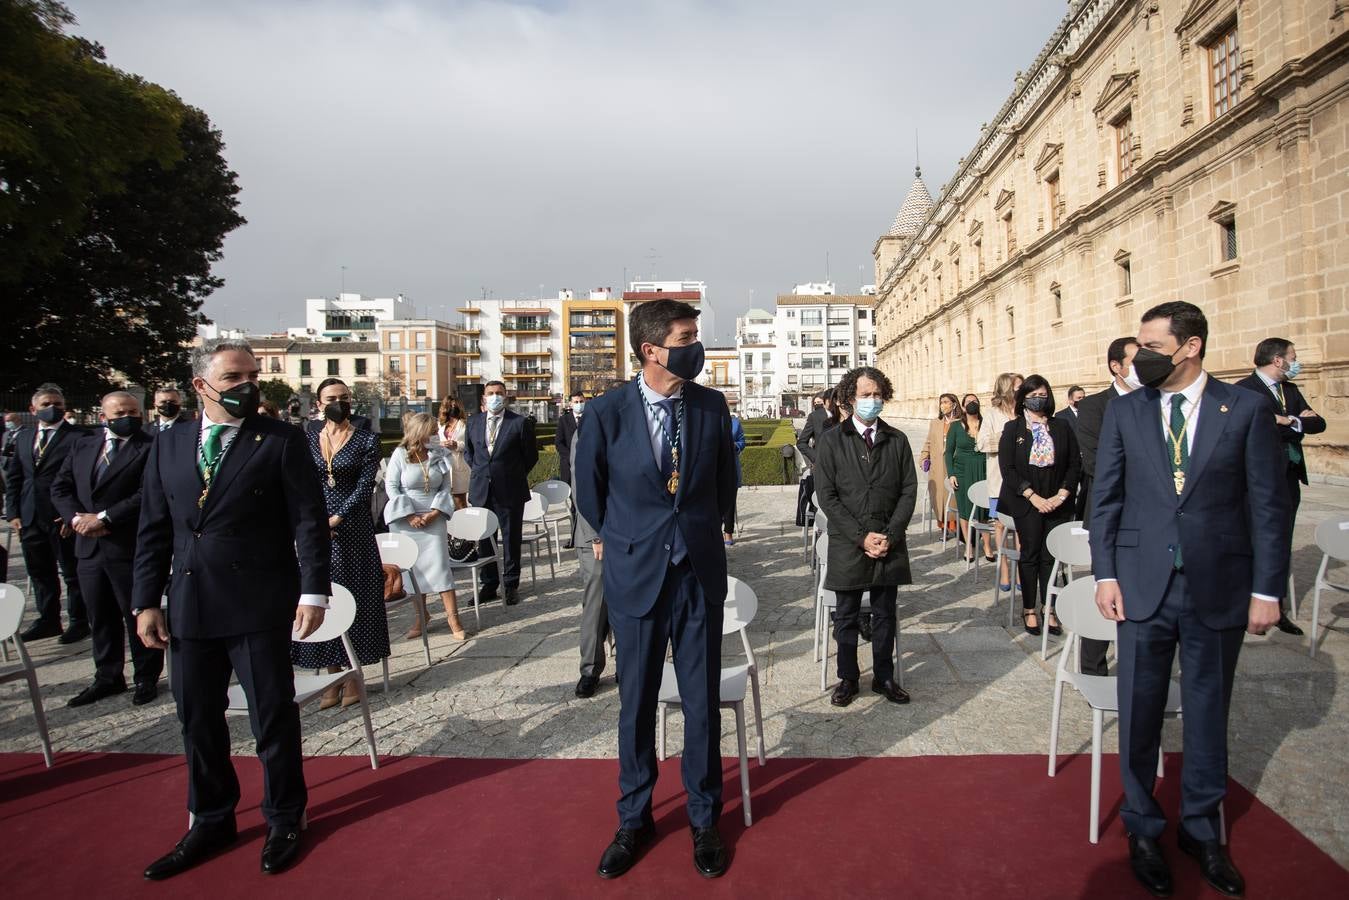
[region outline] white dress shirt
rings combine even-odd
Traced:
[[[661,401],[668,399],[675,400],[682,400],[682,382],[673,394],[667,397],[650,388],[640,374],[638,380],[639,389],[646,401],[643,405],[646,415],[653,455],[658,468],[662,465],[664,443],[662,424],[669,432],[671,437],[675,437],[675,421],[664,421],[668,418],[662,407],[656,405]]]
[[[873,442],[875,438],[880,420],[879,417],[868,424],[853,414],[851,421],[859,434],[865,438],[867,430],[871,430]]]
[[[100,459],[111,450],[113,455],[122,451],[125,440],[113,434],[105,428],[105,440]],[[96,516],[100,521],[107,522],[107,509],[99,511]],[[74,517],[70,523],[74,525]]]
[[[1302,433],[1302,422],[1299,417],[1291,415],[1291,411],[1286,409],[1286,402],[1280,388],[1281,383],[1269,378],[1261,369],[1256,369],[1255,373],[1279,403],[1284,415],[1291,419],[1290,427],[1296,432]]]

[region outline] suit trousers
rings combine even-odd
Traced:
[[[723,604],[709,604],[688,559],[668,567],[655,606],[644,616],[630,616],[609,607],[610,623],[615,635],[620,703],[619,726],[620,799],[617,804],[620,827],[634,829],[652,823],[651,798],[657,775],[655,740],[657,705],[668,646],[673,645],[674,666],[684,716],[684,748],[680,764],[691,826],[706,827],[716,823],[721,814],[722,780],[720,746],[720,693]]]
[[[291,629],[287,628],[214,639],[171,638],[172,684],[183,733],[189,780],[188,808],[198,820],[211,824],[232,823],[241,792],[230,757],[230,734],[226,719],[227,695],[231,673],[236,673],[248,701],[250,723],[265,776],[261,809],[269,826],[280,831],[297,829],[308,801],[301,756],[301,733],[291,661]]]
[[[1288,541],[1291,560],[1292,549],[1297,512],[1300,504],[1301,488],[1301,482],[1298,472],[1290,464],[1286,474],[1290,514],[1288,526]],[[1282,613],[1286,614],[1290,604],[1290,598],[1286,595],[1280,600],[1280,608]]]
[[[1234,676],[1245,628],[1213,629],[1203,623],[1195,609],[1191,586],[1183,572],[1174,572],[1158,611],[1145,622],[1121,621],[1117,629],[1120,761],[1125,800],[1120,814],[1128,832],[1155,838],[1161,836],[1167,820],[1153,794],[1164,711],[1170,684],[1173,659],[1179,648],[1181,678],[1183,745],[1181,821],[1186,831],[1197,840],[1218,840],[1218,808],[1226,793],[1228,713]]]
[[[610,630],[607,606],[605,602],[603,584],[603,563],[595,557],[592,543],[586,542],[576,547],[583,585],[582,608],[580,624],[580,675],[598,678],[605,669],[607,654],[605,643]]]
[[[35,521],[20,530],[20,542],[27,571],[32,581],[36,609],[40,621],[60,626],[60,612],[61,580],[65,581],[68,624],[88,621],[85,605],[77,574],[77,561],[74,549],[74,535],[63,539],[60,535],[60,525]]]
[[[486,506],[498,517],[501,540],[501,551],[505,570],[503,579],[495,563],[482,569],[481,582],[483,589],[493,589],[503,581],[507,589],[517,589],[520,581],[521,543],[524,509],[522,504],[509,504],[501,503],[489,492]],[[485,540],[480,542],[479,553],[481,557],[489,557],[492,551]]]
[[[880,682],[894,680],[896,626],[897,586],[870,588],[872,625],[873,677]],[[858,658],[858,641],[862,591],[836,591],[837,607],[835,614],[835,637],[838,645],[837,672],[839,678],[856,681],[860,678]]]
[[[156,684],[163,670],[163,651],[147,647],[137,634],[135,618],[131,611],[133,573],[131,560],[107,560],[98,556],[79,560],[78,575],[87,609],[92,636],[92,653],[97,681],[112,684],[124,684],[125,647],[129,644],[133,667],[133,677],[136,684]]]

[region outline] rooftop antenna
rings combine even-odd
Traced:
[[[646,257],[650,268],[650,278],[653,282],[657,280],[657,272],[656,263],[662,258],[654,247],[650,249]]]
[[[826,282],[829,282],[830,268],[829,253],[830,252],[826,251]]]
[[[341,293],[345,293],[345,273],[348,268],[344,265],[340,266],[341,276]]]

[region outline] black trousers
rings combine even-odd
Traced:
[[[517,589],[520,581],[521,543],[524,510],[522,504],[504,504],[499,502],[489,493],[486,506],[498,517],[501,539],[501,548],[505,571],[503,579],[495,564],[485,567],[480,575],[483,590],[496,588],[503,580],[506,589]],[[492,552],[488,541],[484,540],[479,546],[480,557],[490,557]]]
[[[20,542],[27,571],[32,580],[36,611],[41,622],[60,626],[61,579],[65,581],[68,625],[87,621],[85,605],[77,575],[77,561],[74,549],[74,535],[61,539],[59,523],[35,521],[20,530]]]
[[[1295,469],[1290,465],[1287,471],[1286,476],[1290,513],[1288,525],[1288,542],[1291,557],[1295,523],[1301,495],[1301,481]],[[1290,598],[1285,594],[1282,598],[1280,604],[1281,613],[1287,614],[1290,606]]]
[[[300,719],[294,700],[294,681],[291,660],[291,628],[213,639],[171,639],[174,696],[182,728],[189,780],[188,808],[198,820],[210,825],[233,821],[241,790],[230,757],[230,734],[225,715],[231,672],[236,674],[248,700],[250,722],[264,773],[264,790],[261,808],[269,827],[293,831],[299,826],[308,799],[302,765]]]
[[[163,670],[163,650],[148,648],[137,635],[135,618],[130,610],[133,577],[131,560],[106,560],[99,557],[80,559],[77,571],[87,609],[92,636],[92,649],[96,681],[112,684],[124,684],[125,647],[129,644],[133,667],[133,677],[136,684],[156,684]]]
[[[1037,608],[1037,604],[1042,601],[1047,591],[1053,560],[1047,549],[1047,535],[1058,525],[1072,521],[1073,509],[1066,505],[1045,516],[1032,508],[1028,513],[1014,518],[1020,555],[1018,567],[1022,589],[1023,608],[1028,610]]]
[[[890,681],[894,678],[897,592],[897,586],[874,587],[869,590],[872,622],[873,677],[879,681]],[[857,650],[862,591],[836,591],[835,636],[838,645],[837,672],[839,678],[854,681],[860,678]]]
[[[728,513],[723,522],[723,534],[729,534],[734,536],[735,530],[737,502],[737,498],[733,497],[732,503]]]

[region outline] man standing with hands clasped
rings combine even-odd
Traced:
[[[140,639],[157,650],[171,643],[172,681],[188,765],[188,807],[194,819],[190,829],[172,850],[144,870],[146,879],[157,880],[177,875],[232,844],[236,838],[235,811],[241,792],[230,758],[230,736],[225,717],[230,676],[236,673],[246,697],[265,781],[261,809],[269,827],[260,862],[263,873],[281,872],[295,860],[308,797],[302,768],[300,720],[294,697],[291,639],[310,636],[322,623],[331,587],[329,519],[303,431],[259,415],[259,366],[248,344],[240,340],[212,340],[192,352],[193,384],[204,406],[200,423],[163,431],[154,441],[145,467],[134,570],[133,602]],[[159,604],[167,586],[169,607],[167,625]]]
[[[1219,807],[1226,793],[1228,711],[1237,659],[1245,633],[1262,634],[1276,623],[1288,570],[1287,497],[1278,463],[1281,451],[1274,423],[1261,397],[1209,377],[1202,368],[1209,330],[1204,314],[1193,304],[1177,301],[1156,306],[1143,315],[1133,368],[1144,387],[1108,403],[1101,432],[1089,529],[1097,607],[1117,624],[1120,760],[1125,799],[1122,809],[1134,875],[1155,896],[1170,896],[1173,881],[1159,842],[1167,820],[1153,794],[1162,727],[1175,654],[1179,651],[1184,737],[1179,848],[1198,860],[1207,883],[1228,896],[1241,896],[1245,882],[1221,843]]]

